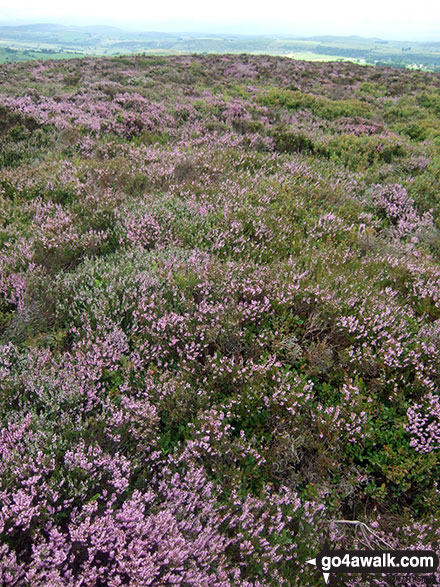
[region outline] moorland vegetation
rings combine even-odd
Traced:
[[[315,556],[326,538],[336,547],[439,548],[440,385],[440,77],[436,74],[337,63],[313,64],[266,56],[205,56],[96,58],[3,65],[0,75],[0,584],[36,587],[146,585],[229,586],[321,585],[322,577],[304,561]],[[387,578],[352,576],[346,584],[389,585]],[[423,577],[398,575],[392,585],[424,585]],[[342,519],[363,521],[372,531],[336,522]]]

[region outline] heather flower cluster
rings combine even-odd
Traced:
[[[334,520],[360,520],[374,530],[371,547],[439,548],[440,402],[440,251],[438,177],[440,163],[438,115],[439,76],[426,73],[337,63],[315,64],[265,56],[200,56],[122,57],[4,65],[0,67],[0,553],[0,585],[28,587],[154,585],[271,587],[320,584],[321,578],[305,560],[314,557],[327,538],[337,547],[358,548],[366,538]],[[394,585],[422,586],[421,578],[398,576]],[[366,585],[365,578],[352,576],[347,585]],[[376,577],[369,584],[386,585],[386,578]]]
[[[373,199],[376,209],[383,211],[387,220],[391,223],[393,232],[397,238],[401,238],[413,234],[413,238],[417,238],[417,233],[424,229],[431,229],[433,226],[432,216],[430,212],[426,212],[422,215],[418,214],[413,202],[405,188],[398,184],[387,186],[375,186],[373,193]]]

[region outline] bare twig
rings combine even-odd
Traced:
[[[365,523],[357,520],[333,520],[324,523],[333,524],[345,524],[355,526],[357,531],[358,530],[361,532],[363,537],[367,542],[367,546],[371,548],[371,545],[369,541],[369,537],[368,532],[373,536],[379,541],[386,545],[388,548],[392,549],[393,547],[384,540],[377,534]]]

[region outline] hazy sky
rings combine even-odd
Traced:
[[[248,34],[257,33],[282,33],[297,36],[319,34],[377,36],[390,39],[412,40],[423,39],[440,41],[440,0],[371,0],[364,2],[349,0],[225,0],[216,3],[205,0],[167,0],[151,2],[138,0],[75,0],[68,2],[57,0],[0,0],[0,22],[12,21],[16,23],[47,22],[66,24],[111,24],[138,30],[228,32]]]

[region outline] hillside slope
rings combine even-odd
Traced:
[[[327,537],[335,547],[438,548],[439,538],[440,361],[440,241],[439,237],[440,77],[433,74],[341,64],[312,64],[271,57],[184,56],[168,58],[128,58],[35,62],[0,66],[0,584],[33,586],[202,585],[322,585],[322,577],[304,561],[315,556]],[[358,533],[355,526],[331,523],[339,519],[363,521],[375,532]],[[423,585],[421,578],[394,576],[395,585]],[[378,576],[364,583],[355,574],[346,584],[386,585]]]

